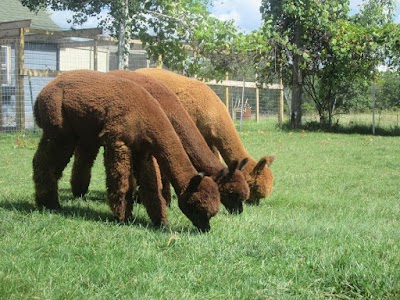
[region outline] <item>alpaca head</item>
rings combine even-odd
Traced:
[[[250,196],[246,203],[253,204],[259,204],[260,199],[267,197],[271,194],[273,186],[274,177],[269,167],[276,158],[273,156],[265,156],[258,161],[253,167],[249,164],[250,169],[246,167],[246,171],[244,174],[249,185],[250,191]]]
[[[241,213],[243,210],[243,202],[249,198],[250,194],[250,190],[243,173],[242,174],[241,170],[248,161],[247,157],[240,162],[236,161],[233,161],[229,164],[228,168],[224,168],[212,177],[217,184],[219,188],[221,203],[225,206],[229,213]]]
[[[205,176],[201,173],[200,173],[191,179],[187,187],[182,192],[178,198],[178,202],[179,206],[182,211],[200,231],[205,232],[210,231],[210,224],[209,222],[210,218],[217,214],[219,209],[220,195],[216,183],[209,177]]]

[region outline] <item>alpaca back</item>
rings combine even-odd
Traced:
[[[227,164],[231,163],[234,160],[240,160],[248,156],[250,164],[256,164],[256,161],[250,156],[241,143],[233,122],[226,107],[213,90],[204,83],[198,80],[192,79],[163,69],[145,68],[134,71],[154,77],[164,84],[176,94],[179,100],[191,117],[206,140],[211,145],[216,146]]]
[[[37,125],[41,128],[61,128],[63,123],[62,110],[62,99],[63,95],[62,91],[56,85],[54,81],[45,86],[39,94],[35,102],[34,107],[34,118]]]
[[[201,131],[208,134],[211,129],[201,125],[205,124],[210,125],[210,119],[217,118],[223,123],[231,124],[231,119],[226,119],[227,115],[229,118],[229,112],[225,106],[214,92],[214,91],[201,81],[189,78],[163,69],[147,68],[142,68],[134,71],[143,74],[148,75],[160,81],[176,94],[179,100]],[[201,113],[206,110],[207,114]]]

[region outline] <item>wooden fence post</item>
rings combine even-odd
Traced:
[[[283,124],[284,114],[284,93],[283,88],[282,77],[280,77],[279,82],[281,89],[280,87],[279,94],[279,103],[278,120],[279,125],[281,128]]]
[[[16,44],[15,51],[15,56],[16,60],[15,65],[16,89],[16,94],[15,92],[16,100],[16,127],[17,131],[21,131],[21,130],[25,129],[25,112],[24,81],[24,77],[23,73],[24,69],[24,58],[25,36],[25,28],[19,28],[19,36],[18,41],[14,44]]]
[[[93,50],[94,56],[93,55],[94,70],[97,71],[98,69],[98,45],[97,41],[95,41],[93,46]]]
[[[260,115],[259,116],[260,112],[260,92],[259,88],[256,87],[256,122],[259,123]]]
[[[1,70],[2,62],[2,48],[0,44],[0,132],[2,131],[3,119],[2,107],[3,105],[2,87],[3,80],[2,77],[2,68]]]
[[[230,113],[229,104],[229,88],[227,85],[225,88],[225,103],[228,110]],[[226,80],[228,81],[229,79],[229,75],[227,71],[226,76]],[[231,116],[232,118],[234,117],[232,116]]]
[[[158,59],[157,68],[162,69],[163,67],[162,55],[160,54],[159,53]]]

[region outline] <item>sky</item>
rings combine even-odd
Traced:
[[[247,33],[260,27],[262,23],[259,8],[261,4],[261,0],[214,0],[212,9],[211,10],[212,15],[222,20],[228,20],[233,19],[242,32]],[[70,14],[63,12],[53,12],[52,17],[55,22],[62,28],[68,29],[70,26],[66,21]],[[350,0],[350,7],[353,12],[357,11],[359,6],[362,2],[362,0]],[[396,0],[397,6],[396,22],[400,24],[400,0]],[[93,18],[83,27],[96,27],[97,19]]]
[[[245,32],[249,32],[253,30],[258,29],[261,25],[261,15],[259,11],[262,0],[214,0],[214,7],[211,13],[218,18],[224,20],[230,19],[234,19],[237,25]],[[350,0],[350,8],[352,12],[357,12],[362,1],[363,0]],[[400,24],[400,0],[396,0],[397,6],[396,22]]]

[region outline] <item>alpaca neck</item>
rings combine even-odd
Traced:
[[[176,193],[179,195],[185,189],[189,182],[192,177],[197,174],[196,170],[194,168],[191,164],[189,159],[186,153],[181,146],[182,150],[183,151],[179,151],[177,147],[171,147],[171,144],[169,142],[168,147],[160,147],[160,145],[157,145],[157,149],[153,154],[156,158],[161,170],[166,176],[169,180],[174,188]]]
[[[215,174],[224,167],[223,165],[211,150],[193,122],[188,114],[188,118],[182,118],[179,120],[173,117],[170,119],[173,126],[178,134],[183,146],[191,161],[193,165],[197,170],[205,173],[205,175],[210,175]]]
[[[256,164],[256,162],[246,150],[243,145],[239,137],[232,121],[230,120],[223,123],[222,127],[215,128],[218,130],[217,131],[212,138],[213,143],[220,153],[226,164],[230,164],[234,160],[240,161],[243,159],[248,158],[249,160],[246,166],[250,164]]]

